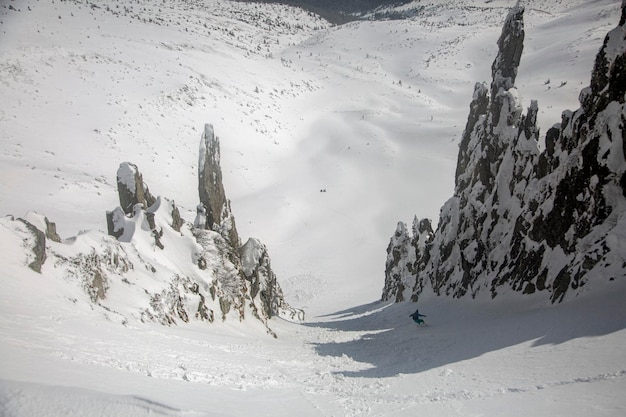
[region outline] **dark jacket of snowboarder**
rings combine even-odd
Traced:
[[[409,316],[418,324],[422,324],[426,323],[420,318],[423,317],[428,317],[425,315],[423,315],[419,313],[419,310],[417,310],[412,314]]]

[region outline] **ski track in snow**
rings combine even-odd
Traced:
[[[597,415],[615,415],[624,405],[617,393],[626,386],[625,358],[620,348],[626,339],[624,311],[618,296],[605,296],[606,310],[593,312],[593,300],[551,308],[538,301],[535,308],[503,301],[501,305],[513,304],[505,315],[483,303],[443,303],[435,297],[422,303],[421,308],[429,313],[429,326],[417,327],[406,317],[414,306],[375,303],[318,318],[324,320],[299,325],[277,320],[271,322],[281,337],[275,340],[243,324],[225,324],[164,327],[152,324],[124,326],[99,319],[96,311],[85,314],[89,321],[67,312],[36,318],[4,311],[0,320],[1,355],[5,358],[0,385],[0,395],[10,415],[26,415],[57,390],[66,389],[69,398],[112,396],[102,401],[121,403],[128,409],[140,409],[167,415],[213,415],[207,410],[222,412],[221,407],[206,407],[221,396],[214,389],[230,391],[246,415],[264,395],[297,393],[301,415],[410,415],[418,410],[431,410],[432,415],[450,415],[448,407],[469,409],[478,401],[488,410],[492,402],[534,398],[550,398],[558,393],[573,402],[581,391],[596,400],[604,394],[611,400],[603,404],[611,410]],[[591,339],[590,327],[572,331],[571,322],[585,321],[586,311],[592,311],[589,323],[598,323],[597,334]],[[158,392],[158,380],[172,386],[165,396],[151,397],[141,391]],[[94,393],[70,391],[76,380],[83,380]],[[542,337],[550,328],[559,342],[542,342]],[[601,320],[616,315],[622,318],[602,329]],[[39,366],[24,373],[23,361],[33,361]],[[201,392],[203,398],[191,406],[187,399]],[[279,411],[268,409],[258,415],[283,415]],[[36,381],[42,385],[21,385],[20,380]],[[98,375],[98,383],[83,373]],[[465,319],[475,324],[468,328]],[[560,408],[564,401],[555,401]]]

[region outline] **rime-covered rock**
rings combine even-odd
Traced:
[[[194,263],[198,265],[199,269],[209,272],[215,270],[216,272],[210,281],[209,291],[213,299],[218,301],[222,319],[226,319],[227,315],[232,311],[243,319],[245,316],[246,296],[250,293],[241,267],[241,263],[236,251],[229,242],[218,233],[209,230],[194,228],[192,232],[195,239],[202,249],[194,254]]]
[[[408,300],[413,286],[415,282],[415,274],[414,265],[416,258],[416,253],[411,244],[411,238],[404,222],[398,222],[395,232],[391,238],[387,250],[387,257],[385,267],[385,285],[383,289],[382,300],[387,301],[392,299],[396,302],[400,302]]]
[[[277,316],[291,320],[304,320],[304,310],[293,308],[285,301],[283,293],[276,276],[271,267],[271,260],[266,246],[257,239],[251,237],[243,246],[239,248],[239,253],[241,260],[244,274],[249,283],[250,291],[250,295],[254,301],[258,298],[265,315],[269,318]]]
[[[417,273],[429,257],[428,246],[432,243],[433,233],[432,226],[429,219],[419,219],[415,216],[410,234],[405,223],[399,221],[387,249],[387,257],[385,267],[385,283],[381,300],[400,302],[410,300],[417,287],[423,288],[423,280],[417,280]]]
[[[459,297],[469,294],[474,298],[483,292],[493,297],[504,291],[511,290],[528,294],[543,290],[553,302],[562,301],[567,294],[594,280],[611,280],[626,277],[626,251],[623,242],[626,231],[626,109],[624,104],[626,91],[626,2],[623,2],[620,25],[608,34],[595,62],[590,85],[580,93],[581,108],[575,111],[564,110],[561,122],[546,132],[544,151],[538,145],[540,133],[536,125],[538,104],[533,100],[524,115],[514,82],[521,55],[523,36],[523,7],[515,6],[508,15],[498,44],[499,51],[492,67],[491,92],[485,83],[476,84],[466,127],[460,143],[454,195],[442,206],[438,228],[414,272],[402,271],[400,281],[415,274],[414,302],[418,298],[426,282],[437,294]],[[406,257],[397,260],[398,266],[418,258],[410,252]]]
[[[412,289],[413,294],[417,293],[421,293],[425,285],[424,280],[422,276],[417,276],[418,271],[422,270],[429,260],[430,254],[430,249],[434,236],[432,225],[430,219],[418,219],[416,215],[413,220],[412,231],[411,244],[416,255],[413,266],[413,273],[416,277],[415,283]],[[415,297],[411,295],[411,300],[416,301]]]
[[[230,204],[230,201],[226,198],[222,180],[222,175],[220,163],[220,148],[219,139],[215,134],[212,124],[206,124],[204,130],[201,140],[199,150],[198,181],[199,198],[201,203],[205,209],[206,217],[206,227],[217,231],[230,241],[234,247],[238,247],[240,242]]]
[[[196,208],[196,215],[193,224],[195,228],[205,229],[206,227],[207,220],[206,215],[206,210],[202,204],[199,204]]]

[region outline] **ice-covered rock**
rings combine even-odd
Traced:
[[[5,218],[0,223],[1,238],[22,243],[15,253],[23,258],[23,266],[46,275],[46,279],[72,283],[81,290],[86,302],[99,307],[126,323],[131,320],[153,321],[168,325],[196,320],[210,322],[218,319],[239,321],[250,318],[263,325],[269,334],[275,336],[268,321],[274,316],[295,320],[304,320],[304,312],[287,304],[272,268],[267,248],[259,240],[251,239],[241,248],[230,207],[222,184],[218,141],[210,125],[206,125],[201,146],[201,160],[199,172],[201,201],[193,224],[184,220],[174,201],[150,193],[137,166],[128,162],[121,163],[116,175],[121,205],[106,213],[108,235],[93,230],[62,241],[57,233],[55,225],[44,216],[30,211],[23,219]],[[72,297],[72,302],[79,302],[80,297]]]
[[[396,230],[394,234],[391,238],[387,250],[387,257],[385,267],[385,285],[383,289],[382,300],[385,301],[392,299],[396,302],[400,302],[409,300],[412,288],[415,282],[415,274],[414,265],[416,258],[416,253],[411,244],[411,237],[404,222],[398,222]]]

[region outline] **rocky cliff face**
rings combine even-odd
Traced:
[[[229,203],[225,198],[219,163],[219,143],[208,124],[199,150],[204,160],[199,170],[201,197],[206,199],[199,205],[200,226],[184,220],[173,201],[162,197],[153,197],[136,165],[127,162],[121,163],[117,172],[120,206],[107,213],[108,236],[94,230],[62,241],[57,234],[55,225],[37,213],[29,213],[24,219],[0,218],[0,233],[9,233],[14,240],[23,242],[24,266],[42,274],[49,280],[72,282],[83,290],[86,302],[93,303],[125,323],[130,320],[153,321],[168,325],[195,320],[211,322],[217,319],[243,320],[250,317],[263,324],[269,333],[275,336],[267,321],[275,315],[294,320],[304,320],[304,313],[286,303],[274,273],[266,246],[252,238],[241,249]],[[203,226],[213,224],[211,229]]]
[[[523,47],[524,30],[522,6],[517,6],[508,14],[498,43],[499,52],[492,66],[492,82],[489,89],[485,83],[476,84],[467,123],[460,145],[454,195],[442,208],[438,228],[425,250],[413,251],[397,260],[398,265],[410,263],[418,267],[401,271],[399,279],[387,277],[382,299],[406,299],[406,284],[398,285],[393,282],[414,283],[413,300],[417,300],[424,286],[429,285],[437,294],[458,297],[486,293],[493,297],[508,289],[524,293],[545,292],[554,303],[592,281],[622,279],[626,274],[626,253],[623,242],[626,230],[626,112],[624,101],[626,91],[625,40],[626,5],[622,5],[620,25],[608,34],[596,59],[590,86],[581,92],[579,110],[563,112],[562,121],[547,132],[543,152],[538,147],[539,131],[536,125],[538,103],[533,100],[524,115],[514,83]],[[391,245],[398,240],[396,231]]]

